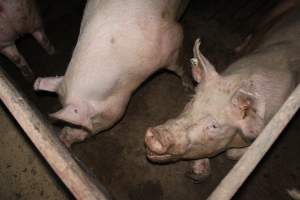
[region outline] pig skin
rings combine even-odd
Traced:
[[[115,124],[123,115],[131,95],[140,84],[152,74],[163,67],[173,71],[183,77],[183,71],[177,63],[179,50],[181,46],[183,35],[181,27],[176,20],[183,11],[182,5],[187,6],[187,1],[173,0],[163,0],[145,1],[137,0],[119,1],[91,0],[87,2],[81,25],[79,37],[69,65],[63,77],[38,78],[34,85],[34,90],[46,90],[58,93],[63,106],[61,110],[50,116],[80,127],[68,127],[63,130],[60,136],[61,140],[68,146],[75,142],[82,141],[87,137],[109,128]]]

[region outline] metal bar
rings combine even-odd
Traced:
[[[51,126],[35,108],[29,105],[27,101],[17,90],[9,80],[3,71],[0,65],[0,98],[9,110],[36,147],[47,161],[56,173],[73,194],[78,200],[105,200],[109,199],[103,190],[102,192],[96,185],[96,181],[94,180],[85,173],[72,157],[68,150],[62,144],[58,139]]]
[[[231,170],[225,177],[210,196],[209,195],[208,200],[227,200],[231,199],[253,170],[279,136],[285,127],[297,111],[300,105],[300,83],[283,105],[268,124],[262,132],[249,148],[248,150]]]

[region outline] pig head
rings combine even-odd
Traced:
[[[264,117],[264,105],[260,105],[257,99],[254,86],[251,81],[243,80],[241,77],[233,75],[229,76],[223,76],[217,73],[214,67],[201,53],[199,49],[200,43],[199,39],[195,42],[194,49],[194,57],[191,61],[194,80],[200,83],[196,89],[196,93],[192,99],[186,106],[183,112],[177,118],[169,120],[164,124],[148,129],[145,138],[145,142],[147,149],[147,157],[152,161],[158,162],[182,159],[199,159],[213,156],[227,149],[235,147],[235,148],[244,147],[259,134],[265,124]]]

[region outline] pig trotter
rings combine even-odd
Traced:
[[[78,142],[85,140],[85,138],[87,138],[89,134],[87,131],[80,129],[68,127],[64,127],[66,128],[63,128],[59,136],[60,139],[69,149],[73,143]]]
[[[40,29],[36,31],[32,34],[37,41],[46,51],[49,55],[53,55],[55,53],[55,49],[54,47],[49,40],[46,35],[43,29]]]
[[[19,67],[21,71],[21,72],[27,81],[32,82],[34,81],[35,77],[35,76],[31,69],[28,65],[24,65],[26,66],[21,66]]]
[[[8,46],[1,50],[1,53],[11,60],[12,62],[16,64],[16,65],[21,71],[21,72],[25,78],[29,81],[33,81],[34,77],[34,75],[31,69],[26,61],[22,55],[20,54],[15,45],[11,45],[13,46]]]
[[[202,182],[208,178],[210,174],[211,169],[210,168],[210,163],[209,159],[205,158],[207,159],[202,159],[194,161],[191,167],[191,170],[185,173],[187,174],[185,174],[188,178],[192,179],[193,182],[197,184]]]

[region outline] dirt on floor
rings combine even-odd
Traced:
[[[99,181],[103,183],[116,200],[184,200],[205,199],[213,190],[225,175],[233,166],[235,162],[226,159],[224,155],[220,155],[212,159],[212,174],[207,180],[200,184],[195,184],[184,176],[189,164],[185,161],[169,164],[154,164],[148,161],[145,156],[144,139],[145,130],[150,126],[156,125],[179,114],[194,92],[184,90],[180,78],[169,72],[163,71],[155,74],[136,91],[131,100],[125,115],[119,123],[109,130],[103,132],[81,143],[75,145],[70,149],[73,154],[89,172],[95,174]],[[195,39],[201,36],[203,43],[203,52],[216,66],[219,71],[223,70],[235,59],[234,48],[240,44],[266,10],[272,6],[275,1],[269,1],[265,4],[261,3],[259,11],[253,15],[253,11],[258,10],[258,3],[264,1],[252,1],[255,3],[245,3],[251,1],[234,1],[229,5],[223,3],[226,1],[201,1],[193,0],[181,22],[184,28],[185,36],[181,61],[188,70],[189,66],[189,59],[192,55],[192,46]],[[300,136],[298,132],[300,117],[298,113],[267,155],[234,198],[238,200],[262,200],[269,199],[276,200],[289,199],[285,190],[292,187],[300,188]],[[50,39],[55,45],[57,52],[54,56],[48,56],[31,37],[22,38],[18,43],[19,48],[38,76],[50,76],[63,74],[71,57],[73,49],[76,43],[84,2],[63,0],[47,1],[40,2],[45,20],[46,31]],[[15,67],[6,60],[6,70],[13,79],[17,81],[17,85],[31,101],[36,106],[46,115],[59,109],[60,105],[57,96],[49,93],[34,93],[31,84],[25,81]],[[64,189],[65,195],[70,198],[68,192]],[[62,124],[56,124],[58,129]],[[18,181],[14,184],[23,184]]]

